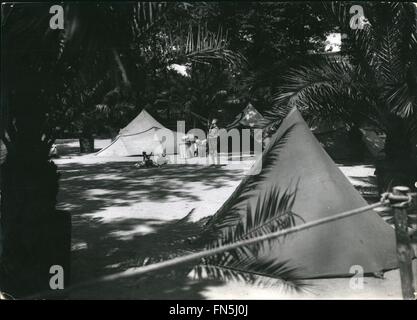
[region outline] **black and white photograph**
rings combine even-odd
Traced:
[[[2,2],[1,7],[0,201],[0,300],[173,300],[159,310],[169,319],[227,316],[231,318],[254,317],[251,300],[417,300],[417,64],[417,2],[341,1],[316,1],[260,2],[251,1],[167,2],[103,1],[63,2]],[[224,302],[191,306],[189,300],[211,300]]]

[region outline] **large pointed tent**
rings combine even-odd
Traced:
[[[283,121],[267,148],[252,168],[251,174],[259,174],[257,183],[253,183],[257,178],[253,175],[247,175],[232,195],[212,218],[207,225],[207,230],[217,229],[225,236],[230,225],[226,222],[234,219],[232,215],[237,215],[240,222],[247,223],[247,214],[252,214],[252,222],[257,218],[253,216],[259,203],[258,199],[263,199],[274,190],[283,190],[297,189],[291,211],[297,215],[296,225],[330,216],[367,205],[365,201],[325,152],[308,127],[298,110],[293,109]],[[393,229],[375,211],[368,211],[296,233],[272,242],[256,253],[256,260],[265,264],[280,263],[295,271],[299,278],[331,277],[352,275],[352,267],[359,266],[365,274],[396,268],[397,262],[395,251],[395,238]]]
[[[146,110],[142,110],[140,114],[135,118],[124,128],[119,131],[119,134],[111,144],[99,151],[96,155],[99,156],[126,156],[141,155],[143,151],[149,154],[156,151],[156,149],[161,143],[166,149],[167,154],[174,154],[176,150],[177,133],[166,128],[151,116]]]

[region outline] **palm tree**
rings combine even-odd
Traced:
[[[1,212],[0,289],[17,296],[25,295],[44,289],[49,289],[50,265],[62,264],[68,272],[70,245],[70,216],[57,213],[55,208],[59,176],[56,165],[49,159],[49,150],[59,130],[55,127],[59,118],[66,119],[68,108],[78,101],[67,101],[71,83],[82,80],[93,91],[104,81],[110,90],[103,100],[110,106],[124,99],[129,93],[132,86],[126,66],[126,57],[130,57],[146,35],[153,32],[170,10],[183,6],[177,3],[128,3],[120,4],[71,3],[64,6],[65,18],[65,30],[52,30],[49,26],[49,4],[7,4],[2,7],[2,122],[1,139],[7,147],[7,157],[1,168]],[[193,43],[199,44],[181,51],[178,56],[196,59],[230,59],[232,53],[226,49],[226,42],[205,42],[197,37],[191,37]],[[86,97],[91,97],[93,93],[87,92]]]
[[[152,35],[145,39],[146,43],[143,47],[135,49],[129,60],[137,62],[138,58],[133,55],[137,54],[150,65],[152,75],[146,77],[152,82],[149,90],[155,92],[136,92],[134,96],[130,97],[132,102],[139,101],[138,105],[148,104],[158,108],[166,106],[167,116],[174,110],[189,117],[189,113],[186,109],[192,109],[195,104],[205,110],[210,111],[223,94],[223,90],[213,91],[211,83],[216,83],[217,87],[221,87],[220,80],[224,84],[230,77],[230,72],[242,66],[245,61],[244,57],[238,53],[228,49],[228,33],[223,31],[220,25],[212,32],[208,26],[200,21],[195,22],[192,18],[182,17],[187,22],[165,21],[158,26],[154,26]],[[109,117],[119,116],[123,109],[118,107],[119,102],[125,103],[127,98],[116,88],[108,93],[100,105],[100,110],[105,112]],[[189,66],[191,77],[181,77],[169,68],[173,65]],[[140,73],[132,62],[130,68]],[[140,87],[140,84],[132,83],[131,87]]]
[[[408,185],[412,188],[417,178],[417,153],[416,149],[417,137],[417,9],[412,3],[366,3],[365,13],[368,20],[363,29],[348,29],[350,16],[347,5],[336,3],[329,5],[325,4],[328,16],[340,24],[347,35],[342,47],[349,50],[336,58],[322,56],[314,58],[306,65],[292,69],[284,76],[275,96],[275,104],[271,113],[272,118],[281,118],[291,107],[296,106],[311,120],[324,119],[331,121],[343,121],[352,127],[358,128],[365,125],[371,125],[386,134],[385,149],[385,159],[377,164],[377,171],[381,190],[386,188],[391,183]]]

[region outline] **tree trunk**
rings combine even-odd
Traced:
[[[408,186],[412,190],[416,189],[415,184],[417,181],[417,160],[415,154],[415,145],[403,119],[395,118],[393,117],[390,122],[390,129],[388,127],[385,144],[385,158],[376,163],[376,173],[378,184],[378,188],[380,192],[385,192],[393,186],[400,185]]]
[[[71,220],[68,214],[59,213],[55,210],[59,175],[55,164],[47,158],[44,143],[40,142],[36,146],[24,140],[12,143],[5,160],[1,167],[1,222],[0,279],[0,286],[1,290],[17,298],[50,289],[49,283],[51,266],[56,265],[62,266],[64,270],[64,281],[68,284],[69,277]]]
[[[47,137],[52,135],[55,117],[51,113],[62,101],[64,74],[62,61],[59,57],[56,35],[45,34],[42,24],[24,29],[18,27],[24,17],[31,21],[47,13],[47,7],[39,6],[21,6],[14,14],[10,11],[2,36],[2,43],[6,49],[1,51],[1,86],[2,90],[1,103],[1,116],[7,116],[1,119],[0,136],[7,145],[7,153],[5,161],[0,168],[1,179],[0,228],[0,290],[17,298],[50,289],[50,268],[54,265],[61,265],[64,269],[64,281],[68,280],[69,270],[64,268],[69,267],[70,239],[70,215],[58,214],[55,208],[58,189],[58,174],[56,165],[49,160],[50,142]]]
[[[111,129],[110,132],[111,140],[112,142],[117,138],[118,134],[118,133],[115,129]]]
[[[347,146],[351,152],[351,156],[353,161],[363,161],[365,157],[365,153],[366,149],[364,143],[362,139],[362,134],[358,126],[354,125],[355,126],[352,126],[348,133],[348,141],[349,145]]]
[[[80,139],[79,137],[80,151],[82,153],[92,153],[95,151],[94,144],[94,137],[91,135],[83,135]]]

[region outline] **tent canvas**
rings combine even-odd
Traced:
[[[238,114],[233,122],[227,126],[228,129],[237,128],[261,128],[265,127],[267,121],[257,109],[253,107],[251,103],[250,103]]]
[[[253,215],[258,200],[264,197],[275,188],[281,191],[297,186],[292,211],[304,220],[296,220],[296,225],[330,216],[367,205],[365,201],[330,158],[313,135],[298,110],[293,109],[283,121],[262,156],[253,166],[251,170],[259,170],[262,180],[252,186],[253,177],[248,174],[231,196],[207,224],[207,230],[217,230],[224,234],[229,230],[221,224],[230,218],[231,213],[237,214],[245,224],[248,205]],[[256,259],[261,262],[270,263],[285,263],[288,268],[294,268],[299,279],[310,278],[344,276],[352,275],[352,266],[360,266],[365,274],[396,268],[397,264],[394,230],[373,210],[338,220],[293,234],[281,239],[274,240],[262,250],[256,253]]]
[[[263,129],[269,123],[262,115],[250,102],[236,117],[234,121],[230,124],[226,126],[227,130],[238,129]],[[262,132],[258,131],[254,131],[254,142],[251,142],[251,145],[246,146],[241,145],[241,149],[242,153],[250,153],[254,148],[254,143],[262,144],[263,137],[262,136]],[[246,147],[250,147],[247,151]]]
[[[160,128],[158,129],[165,128],[162,124],[161,124],[149,114],[146,110],[142,110],[127,126],[119,130],[119,135],[126,134],[131,134],[143,132],[147,131],[153,128]]]
[[[119,131],[119,134],[111,144],[99,151],[96,155],[99,156],[126,156],[141,155],[144,151],[148,154],[155,151],[161,144],[165,147],[167,155],[176,153],[176,146],[178,133],[166,128],[151,116],[146,110],[142,110],[140,114],[135,118],[124,128]]]

